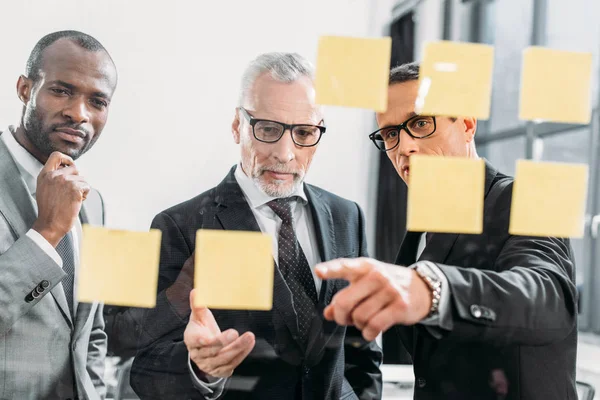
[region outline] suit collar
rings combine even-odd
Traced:
[[[1,138],[11,154],[18,168],[21,175],[27,186],[29,191],[32,195],[36,192],[37,182],[37,177],[43,169],[43,164],[41,163],[23,147],[18,143],[14,136],[14,127],[9,126],[4,135],[0,137]]]
[[[418,261],[425,260],[440,263],[444,263],[460,234],[448,233],[432,233],[431,237]],[[487,197],[498,174],[498,170],[491,165],[486,159],[485,162],[486,168],[484,190],[484,196]]]
[[[0,134],[0,182],[6,190],[0,191],[0,212],[7,221],[14,231],[16,237],[21,237],[28,231],[35,221],[36,217],[35,205],[34,205],[30,194],[19,170],[18,165],[6,145],[5,139],[1,139],[4,135],[11,135],[10,131]]]
[[[484,196],[487,197],[492,186],[494,181],[496,178],[499,172],[498,171],[495,167],[490,164],[488,160],[484,159],[484,160],[486,167],[485,183],[484,190]]]

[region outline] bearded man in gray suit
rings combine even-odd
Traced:
[[[101,304],[78,303],[74,295],[79,261],[79,247],[82,223],[101,224],[105,221],[102,198],[79,174],[74,161],[91,148],[99,137],[107,121],[109,105],[117,84],[117,72],[110,55],[97,40],[81,32],[62,31],[47,35],[36,44],[28,60],[25,74],[18,78],[17,93],[23,105],[21,122],[0,132],[0,349],[0,399],[102,399],[105,395],[103,377],[106,342]]]

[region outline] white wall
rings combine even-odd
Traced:
[[[424,45],[428,42],[441,40],[443,35],[443,9],[444,1],[438,0],[422,0],[415,10],[415,60],[422,61]]]
[[[49,32],[65,29],[81,30],[94,36],[110,51],[118,67],[120,80],[110,111],[109,121],[97,145],[77,163],[91,184],[102,192],[108,204],[109,226],[123,229],[146,230],[157,212],[196,195],[217,184],[238,159],[239,151],[231,139],[230,126],[238,93],[239,79],[247,62],[263,51],[297,51],[315,63],[318,36],[327,34],[361,36],[380,35],[379,23],[373,20],[385,18],[385,13],[371,0],[327,0],[179,1],[59,0],[0,2],[0,13],[3,17],[0,29],[2,60],[0,64],[0,127],[18,121],[20,106],[14,90],[16,81],[35,42]],[[369,212],[373,204],[367,189],[369,181],[376,178],[372,168],[373,150],[367,137],[375,118],[371,111],[327,107],[328,132],[321,143],[308,176],[308,181],[357,202]]]

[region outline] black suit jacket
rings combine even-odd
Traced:
[[[256,336],[256,346],[230,379],[222,397],[226,399],[372,399],[381,397],[382,384],[379,368],[382,356],[377,344],[365,342],[357,332],[324,320],[321,313],[335,293],[347,284],[343,281],[323,281],[318,306],[318,317],[314,319],[307,346],[299,344],[297,323],[293,309],[291,293],[279,271],[275,267],[273,302],[272,311],[251,311],[211,310],[222,331],[233,327],[241,333],[251,330]],[[153,227],[163,231],[159,284],[159,293],[174,283],[183,265],[195,248],[196,230],[201,229],[260,231],[258,224],[234,177],[235,166],[218,186],[188,201],[160,213],[153,222]],[[204,397],[194,388],[188,368],[188,353],[182,338],[188,318],[181,318],[172,326],[152,327],[162,320],[155,315],[150,318],[142,329],[146,331],[157,330],[168,333],[140,351],[134,361],[131,378],[132,387],[142,399],[199,399]],[[357,205],[311,185],[305,185],[319,246],[318,250],[322,260],[366,255],[366,243],[362,213]],[[167,321],[174,321],[173,311],[166,301],[162,303],[162,310],[155,310]]]
[[[500,173],[488,164],[486,170],[484,213],[484,229],[482,235],[444,234],[433,234],[420,258],[435,263],[447,277],[451,296],[451,318],[444,328],[434,328],[418,325],[411,327],[396,327],[406,348],[412,356],[416,380],[415,399],[499,399],[490,385],[493,375],[507,377],[509,393],[506,399],[547,400],[577,399],[575,383],[577,332],[577,302],[574,260],[568,239],[515,236],[508,234],[513,179]],[[398,255],[398,261],[408,260],[417,250],[411,246],[408,233]]]

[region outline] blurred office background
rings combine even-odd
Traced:
[[[11,0],[0,2],[0,38],[0,130],[17,121],[21,108],[15,92],[16,81],[34,44],[42,36],[55,30],[74,29],[89,33],[101,41],[113,56],[119,71],[119,85],[111,107],[109,122],[99,143],[77,163],[91,184],[102,192],[107,203],[109,227],[146,231],[155,213],[215,186],[238,160],[238,149],[231,138],[230,125],[234,114],[241,75],[247,63],[259,53],[270,51],[295,51],[315,62],[319,35],[366,36],[393,36],[392,64],[421,59],[423,42],[443,39],[495,45],[494,86],[490,121],[480,121],[477,139],[479,152],[505,173],[514,174],[515,161],[520,158],[588,163],[591,171],[585,237],[573,241],[578,266],[577,281],[581,295],[578,379],[600,388],[600,242],[597,235],[600,221],[599,172],[600,164],[598,90],[600,43],[600,1],[594,0],[264,0],[213,1],[173,0],[169,1]],[[366,137],[375,127],[373,111],[326,107],[327,133],[320,145],[307,181],[358,202],[367,214],[370,253],[384,260],[392,260],[404,235],[406,190],[384,155],[378,153]],[[517,120],[522,50],[532,44],[565,50],[593,52],[594,58],[592,93],[594,111],[591,125],[537,124]],[[385,398],[411,398],[411,370],[396,353],[393,336],[384,336],[383,341],[389,381]],[[113,367],[108,370],[113,396],[117,379]]]

